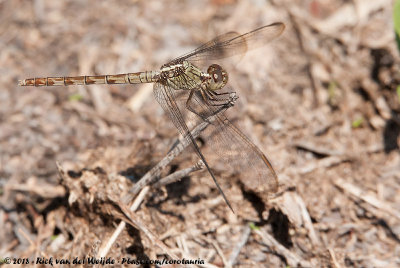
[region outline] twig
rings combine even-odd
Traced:
[[[186,243],[186,241],[181,235],[176,237],[176,243],[178,247],[181,251],[182,256],[180,257],[187,259],[195,259],[200,257],[198,255],[197,257],[190,254]],[[220,266],[216,266],[210,263],[206,263],[209,258],[205,258],[205,263],[203,264],[197,264],[197,266],[207,268],[216,268]]]
[[[288,265],[291,266],[296,267],[300,265],[302,267],[313,267],[310,263],[305,261],[295,254],[291,252],[282,245],[266,232],[261,230],[255,230],[255,234],[256,232],[262,239],[265,245],[269,247],[272,251],[279,255],[283,256],[286,260]]]
[[[338,262],[336,258],[334,250],[331,248],[329,248],[328,251],[330,255],[331,259],[331,263],[334,268],[341,268],[341,266]]]
[[[98,258],[105,257],[111,248],[111,247],[125,227],[126,226],[126,222],[125,221],[121,221],[117,228],[107,242],[103,248],[101,248],[98,254]],[[145,196],[149,190],[149,187],[145,187],[140,193],[137,197],[133,203],[130,208],[131,211],[136,211]]]
[[[243,232],[236,246],[232,251],[228,261],[227,264],[228,267],[233,267],[231,266],[235,265],[237,257],[238,257],[241,250],[247,242],[251,232],[251,229],[249,225],[246,225],[244,228]]]
[[[184,177],[193,172],[196,171],[200,170],[204,168],[204,165],[201,159],[196,164],[191,167],[181,170],[175,172],[167,176],[159,181],[153,185],[153,188],[158,188],[175,182],[180,180]]]
[[[331,156],[318,160],[314,161],[304,165],[300,168],[298,170],[299,174],[304,174],[309,173],[315,170],[316,169],[326,169],[340,164],[344,162],[349,162],[352,160],[350,156]]]
[[[178,247],[179,248],[181,249],[182,253],[190,254],[189,253],[189,249],[187,244],[185,235],[183,234],[182,234],[178,236],[177,235],[176,239]]]
[[[128,204],[135,195],[143,188],[143,189],[130,207],[130,211],[135,211],[138,207],[150,188],[145,186],[153,182],[162,168],[166,166],[190,144],[189,140],[181,137],[165,157],[154,167],[141,178],[130,190],[130,195],[125,196],[122,200],[123,204]],[[194,171],[202,168],[202,161],[198,161],[193,167],[176,172],[165,178],[159,183],[170,183],[170,181],[179,179]],[[117,228],[105,245],[99,252],[99,257],[105,257],[114,242],[125,227],[126,223],[125,221],[121,221]],[[216,113],[205,121],[199,124],[191,133],[194,138],[198,137],[203,130],[211,123],[213,122],[219,113],[223,112],[231,106],[225,105],[219,109]],[[135,224],[134,220],[130,220],[131,224]]]
[[[312,223],[311,216],[310,216],[306,206],[303,199],[297,194],[294,197],[298,206],[299,206],[302,219],[304,226],[307,230],[308,231],[308,235],[314,247],[315,246],[320,246],[320,241],[316,233]]]
[[[398,219],[400,219],[400,215],[397,211],[397,210],[393,208],[388,204],[387,203],[380,200],[373,195],[368,193],[367,193],[358,187],[342,179],[339,179],[335,181],[335,185],[339,188],[356,198],[362,200],[376,208],[377,208],[397,218]],[[375,215],[375,214],[372,210],[371,212]]]
[[[315,230],[310,216],[305,203],[301,196],[296,193],[297,192],[287,191],[280,196],[279,199],[275,200],[277,206],[284,214],[288,216],[290,223],[296,227],[296,228],[300,228],[304,227],[308,232],[308,236],[311,240],[311,244],[316,248],[321,246],[320,240]]]
[[[56,186],[50,184],[44,183],[36,184],[36,181],[28,181],[27,183],[21,184],[12,185],[8,186],[9,189],[15,191],[26,192],[30,192],[44,199],[54,199],[58,197],[61,197],[65,195],[65,191],[64,187],[58,185]]]
[[[320,155],[325,156],[342,156],[346,153],[340,150],[334,150],[312,143],[314,142],[306,141],[299,141],[294,143],[293,142],[293,146],[298,148],[304,150]]]
[[[143,188],[142,190],[133,203],[130,207],[131,212],[132,211],[136,211],[141,203],[148,192],[150,188],[148,187]]]
[[[292,23],[293,27],[294,30],[299,43],[300,48],[306,56],[307,60],[307,64],[306,69],[311,85],[311,86],[313,93],[313,106],[316,107],[320,104],[318,104],[317,92],[317,88],[316,84],[315,79],[312,72],[312,63],[308,52],[306,48],[305,47],[302,36],[301,31],[299,28],[296,20],[295,17],[289,9],[289,17]]]
[[[46,258],[49,258],[48,255],[39,248],[37,246],[34,242],[25,231],[25,229],[24,231],[21,227],[19,228],[18,229],[18,230],[23,237],[38,251],[39,251],[40,255],[41,255]]]
[[[132,197],[136,195],[143,187],[152,183],[157,179],[157,175],[159,174],[160,170],[167,166],[170,162],[184,150],[191,142],[190,140],[184,137],[181,137],[176,144],[162,160],[148,172],[136,183],[134,185],[130,190],[128,195],[123,198],[122,200],[126,205],[131,201]],[[197,138],[206,127],[215,120],[218,115],[219,114],[225,111],[233,105],[224,105],[213,115],[208,118],[207,117],[207,121],[203,121],[192,130],[191,134],[194,139]]]
[[[222,250],[219,246],[215,241],[211,239],[206,236],[203,236],[202,240],[203,239],[208,243],[212,245],[215,249],[216,253],[220,256],[222,261],[224,265],[224,267],[229,267],[226,259]]]
[[[174,259],[178,259],[178,256],[173,253],[163,242],[146,227],[146,224],[142,223],[139,219],[140,217],[137,216],[130,208],[126,207],[123,203],[119,203],[119,207],[123,213],[125,217],[120,218],[124,221],[128,223],[132,226],[143,232],[147,237],[159,247],[167,254],[172,258]]]
[[[212,245],[213,245],[216,250],[216,251],[221,258],[225,268],[226,267],[228,266],[227,261],[222,250],[219,246],[215,240],[212,240],[210,241]]]

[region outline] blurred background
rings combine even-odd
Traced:
[[[279,177],[280,192],[268,201],[245,190],[233,179],[228,193],[236,214],[230,212],[207,173],[201,170],[167,188],[151,190],[136,214],[158,238],[179,257],[204,259],[209,267],[237,266],[248,267],[256,265],[269,266],[393,267],[400,264],[400,154],[400,96],[399,49],[395,34],[393,1],[329,0],[264,1],[260,0],[156,1],[125,0],[95,1],[0,0],[0,219],[0,255],[21,258],[37,256],[72,257],[95,256],[102,243],[110,236],[119,220],[102,210],[105,201],[97,201],[99,193],[119,196],[129,188],[132,180],[140,178],[166,154],[178,136],[176,130],[152,96],[152,85],[43,87],[39,88],[17,87],[18,80],[33,77],[112,74],[158,69],[162,64],[193,49],[216,36],[232,30],[242,33],[278,21],[287,24],[283,35],[261,49],[247,53],[239,62],[229,67],[230,83],[240,98],[229,116],[269,157]],[[129,227],[122,234],[107,256],[146,259],[159,258],[167,254],[137,229]],[[194,154],[187,153],[164,171],[164,175],[193,164],[198,160]],[[249,228],[250,221],[259,227]]]

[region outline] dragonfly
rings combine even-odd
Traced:
[[[218,182],[213,168],[206,160],[212,154],[216,154],[217,158],[233,170],[239,171],[244,178],[243,184],[257,192],[268,193],[276,192],[278,188],[278,178],[270,162],[263,152],[237,127],[230,122],[224,113],[218,113],[222,108],[232,106],[238,97],[234,91],[227,85],[229,76],[225,68],[214,62],[235,56],[243,56],[247,51],[259,48],[281,35],[285,28],[284,22],[276,22],[261,27],[244,34],[229,32],[218,36],[194,50],[165,64],[158,70],[111,75],[70,76],[31,78],[18,81],[20,86],[59,86],[105,84],[131,84],[154,83],[153,90],[155,98],[169,117],[179,132],[190,144],[203,163],[227,205],[233,211],[232,207]],[[213,151],[209,153],[203,153],[191,133],[192,127],[207,120],[211,117],[215,118],[206,129],[204,140]]]

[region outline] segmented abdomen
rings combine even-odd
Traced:
[[[109,75],[85,76],[79,76],[57,77],[35,78],[30,78],[18,81],[20,86],[59,86],[80,85],[103,84],[130,84],[147,83],[156,82],[159,78],[159,71],[144,71],[146,72],[129,73],[125,74]]]

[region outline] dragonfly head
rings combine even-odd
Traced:
[[[220,65],[216,64],[213,64],[208,67],[207,72],[210,76],[210,80],[209,89],[213,91],[221,89],[227,84],[228,80],[228,74]]]

